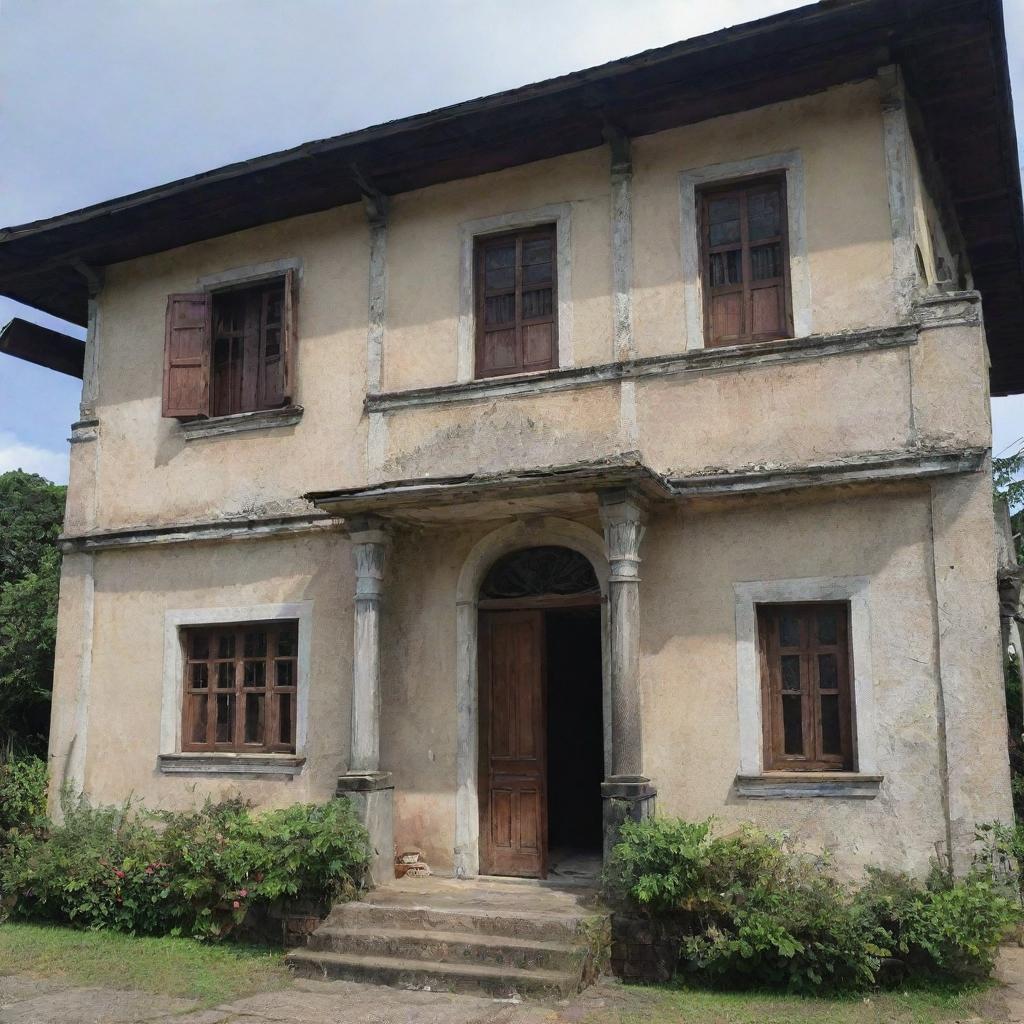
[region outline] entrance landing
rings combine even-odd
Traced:
[[[431,991],[484,993],[495,997],[550,996],[563,997],[579,991],[595,977],[600,948],[607,945],[608,913],[600,906],[596,889],[578,884],[562,887],[558,883],[488,879],[464,881],[432,877],[401,879],[378,887],[356,901],[336,905],[305,947],[291,952],[287,959],[297,972],[308,977],[334,978]]]

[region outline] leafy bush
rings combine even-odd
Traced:
[[[244,802],[209,803],[199,811],[146,813],[128,808],[90,807],[85,801],[66,808],[64,824],[44,834],[18,834],[0,867],[0,902],[11,916],[146,934],[181,934],[211,939],[222,938],[240,925],[250,909],[264,908],[286,899],[326,901],[355,891],[367,864],[367,836],[346,800],[334,800],[325,805],[298,805],[254,815]]]
[[[6,833],[12,830],[22,831],[43,826],[45,822],[48,774],[46,762],[36,756],[6,760],[0,759],[0,847],[4,844]]]
[[[856,892],[841,883],[824,864],[787,852],[781,838],[748,828],[733,836],[715,837],[710,822],[688,823],[671,818],[624,824],[610,864],[608,882],[611,893],[669,924],[680,943],[680,968],[705,981],[736,987],[768,986],[798,992],[856,989],[903,978],[909,973],[959,977],[985,974],[990,970],[997,945],[1016,915],[1013,901],[1002,895],[991,872],[979,871],[955,883],[938,874],[928,888],[903,875],[872,871],[866,885]]]

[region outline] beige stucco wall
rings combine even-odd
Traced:
[[[922,873],[946,833],[943,772],[946,744],[973,765],[955,793],[965,827],[1008,813],[1005,749],[991,741],[1001,712],[994,596],[982,582],[987,545],[975,521],[987,488],[981,473],[952,489],[943,484],[709,508],[656,511],[644,539],[641,599],[641,679],[644,708],[645,768],[659,788],[659,811],[698,820],[712,814],[728,824],[748,820],[789,831],[798,845],[830,850],[844,870],[869,862]],[[152,806],[181,806],[204,797],[238,792],[266,806],[328,797],[347,761],[351,659],[351,573],[347,540],[332,533],[313,538],[167,547],[97,556],[85,790],[96,800],[115,803],[132,794]],[[867,576],[878,771],[886,778],[873,800],[760,800],[737,798],[733,785],[739,762],[735,583],[838,576]],[[158,767],[165,611],[305,600],[314,602],[307,763],[302,775],[290,781],[160,776]],[[383,616],[381,765],[395,774],[395,842],[421,848],[435,870],[452,870],[455,835],[457,754],[456,587],[470,549],[499,524],[480,524],[454,528],[399,531],[391,553]],[[936,608],[957,611],[954,643],[962,678],[943,681]],[[66,567],[62,629],[80,624],[74,559]],[[57,715],[52,749],[58,760],[70,741],[71,721]],[[956,550],[957,561],[943,567],[936,593],[936,537]],[[59,706],[70,709],[75,673],[65,666]],[[958,719],[948,741],[937,710],[944,700]],[[70,658],[65,635],[58,657]]]
[[[347,541],[335,533],[297,538],[201,545],[182,544],[129,551],[104,552],[94,558],[92,627],[88,630],[82,592],[82,561],[94,556],[69,556],[62,576],[57,678],[50,744],[54,787],[77,780],[92,800],[118,804],[130,795],[153,807],[182,807],[209,796],[219,797],[238,792],[264,806],[297,802],[329,799],[348,760],[351,680],[353,570]],[[165,658],[165,614],[170,611],[233,608],[312,601],[308,734],[305,771],[294,779],[262,780],[163,775],[158,770]],[[65,766],[74,736],[86,737],[88,753],[80,781]],[[84,677],[88,690],[88,712],[82,717],[77,696]],[[83,665],[81,639],[84,632],[91,638],[92,655]]]
[[[494,466],[565,461],[637,446],[613,410],[619,396],[594,390],[509,407],[501,402],[385,417],[382,465],[367,466],[366,350],[370,238],[361,207],[353,205],[219,238],[108,268],[98,323],[100,441],[75,455],[88,468],[73,475],[68,522],[77,531],[222,517],[294,501],[303,491],[364,483],[387,476],[459,472],[491,445],[505,453]],[[878,84],[870,80],[807,97],[633,140],[633,300],[635,350],[641,357],[684,350],[679,172],[779,152],[799,152],[804,168],[804,203],[813,330],[823,332],[890,324],[897,318],[891,287],[891,237]],[[572,346],[576,366],[606,363],[613,357],[611,207],[607,149],[601,148],[393,197],[388,230],[382,388],[391,391],[456,381],[462,224],[555,205],[569,210]],[[306,410],[296,426],[185,442],[176,421],[159,416],[166,294],[196,289],[201,276],[288,257],[301,259],[297,400]],[[638,397],[641,420],[656,418],[661,436],[651,439],[652,456],[667,466],[688,462],[681,440],[702,435],[712,414],[723,459],[750,435],[744,415],[727,415],[730,388],[694,387],[685,405],[672,409],[656,385]],[[872,374],[856,375],[849,387],[870,396],[870,415],[832,418],[817,446],[822,450],[870,448],[899,435],[906,415],[905,388],[880,361]],[[786,436],[805,430],[809,397],[823,384],[810,369],[783,383],[790,411],[753,377],[736,378],[738,400],[760,410],[770,405]],[[547,437],[569,434],[563,459]],[[829,419],[842,403],[831,403],[818,419]]]

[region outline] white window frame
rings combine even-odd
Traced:
[[[762,719],[762,688],[757,621],[757,605],[817,602],[848,602],[850,609],[850,645],[853,662],[852,690],[855,761],[854,773],[874,776],[877,772],[875,706],[872,668],[869,587],[869,577],[823,577],[734,583],[736,632],[738,725],[739,729],[739,776],[765,775],[764,762],[764,739]]]
[[[788,232],[789,270],[794,336],[798,338],[812,334],[811,284],[807,252],[804,167],[801,153],[795,150],[774,154],[768,154],[734,162],[722,163],[683,170],[679,176],[681,215],[681,244],[684,310],[684,335],[686,350],[705,348],[705,335],[701,249],[697,220],[697,192],[706,186],[781,172],[785,174]]]
[[[164,653],[160,732],[160,755],[181,754],[181,746],[184,656],[181,634],[184,628],[208,625],[212,626],[253,622],[298,621],[296,720],[296,747],[294,755],[286,756],[305,757],[307,738],[313,601],[295,603],[169,610],[164,613]],[[215,752],[203,756],[236,760],[246,755]]]
[[[573,319],[571,271],[571,203],[560,203],[460,223],[460,272],[457,377],[458,384],[475,380],[476,315],[474,257],[476,239],[546,224],[555,224],[556,243],[558,368],[573,367],[574,363],[572,335]]]

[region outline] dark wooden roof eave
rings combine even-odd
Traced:
[[[85,323],[88,290],[74,263],[103,266],[282,219],[358,201],[361,190],[353,166],[385,193],[394,194],[602,145],[605,122],[634,137],[802,95],[870,75],[883,63],[900,62],[912,93],[922,101],[923,123],[938,163],[950,182],[951,200],[961,221],[975,280],[984,297],[995,395],[1024,391],[1024,367],[1015,355],[1024,323],[1024,227],[1000,0],[830,0],[565,76],[263,156],[56,217],[0,231],[0,293],[76,323]]]
[[[79,339],[19,318],[13,318],[0,331],[0,353],[8,355],[81,379],[84,369],[85,343]]]

